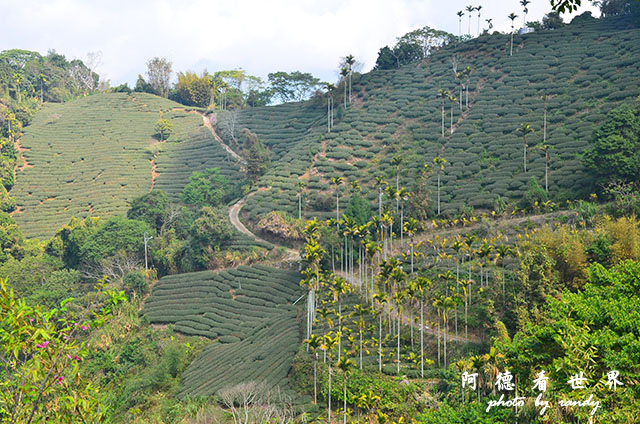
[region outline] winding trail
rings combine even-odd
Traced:
[[[246,168],[247,164],[246,160],[239,155],[234,151],[226,144],[224,142],[219,136],[215,130],[213,126],[217,119],[215,114],[213,114],[210,119],[206,117],[208,116],[202,115],[204,124],[210,131],[215,140],[233,157],[241,164],[242,168]]]
[[[239,217],[240,211],[246,202],[246,198],[255,193],[253,192],[244,197],[239,200],[229,208],[229,217],[232,224],[237,230],[259,242],[274,244],[259,237],[253,233],[240,221]],[[296,250],[280,245],[276,245],[279,247],[284,247],[287,253],[286,262],[296,262],[301,260],[300,253]]]
[[[229,207],[229,218],[231,223],[239,232],[248,236],[259,242],[274,244],[263,239],[253,233],[240,221],[239,216],[240,212],[246,201],[246,198],[256,193],[255,191],[240,199],[236,203]],[[215,140],[232,156],[240,163],[242,172],[246,170],[247,162],[227,145],[223,141],[216,132],[212,122],[215,122],[216,117],[215,114],[209,119],[206,115],[202,115],[204,124],[210,131]],[[296,262],[301,260],[300,253],[293,249],[280,245],[276,245],[279,247],[285,247],[288,256],[283,260],[286,262]]]

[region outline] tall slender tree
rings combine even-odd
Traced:
[[[354,365],[353,361],[345,356],[338,360],[336,366],[342,371],[343,383],[343,423],[346,424],[347,422],[347,401],[346,388],[348,375],[350,374],[355,364]]]
[[[471,66],[467,66],[463,69],[462,73],[465,80],[465,109],[468,109],[469,105],[469,93],[470,77],[472,73],[473,70],[472,70]]]
[[[459,17],[459,38],[461,38],[461,20],[464,15],[464,12],[461,10],[457,12],[457,16]]]
[[[544,143],[538,146],[538,149],[543,152],[544,152],[545,158],[545,192],[548,193],[548,173],[550,161],[550,154],[549,152],[553,147],[548,144]]]
[[[492,19],[493,18],[488,18],[490,19],[485,19],[485,23],[486,21],[488,25],[488,31],[487,29],[488,33],[493,28]]]
[[[424,378],[424,366],[425,362],[424,357],[424,331],[425,327],[424,320],[424,303],[426,292],[432,285],[432,281],[424,277],[419,276],[411,282],[412,287],[414,292],[419,295],[420,303],[420,347],[421,351],[420,356],[420,360],[421,378]]]
[[[331,423],[331,418],[332,408],[331,404],[332,396],[332,391],[331,387],[333,370],[332,369],[331,351],[335,346],[338,340],[338,337],[332,337],[328,334],[324,336],[324,343],[322,347],[328,353],[329,357],[328,368],[328,406],[328,423]]]
[[[318,354],[317,350],[322,346],[322,338],[314,334],[308,339],[304,341],[311,348],[314,360],[314,404],[317,404],[317,366]]]
[[[471,35],[471,25],[472,13],[475,9],[475,7],[470,5],[466,7],[466,10],[468,14],[469,19],[468,22],[468,34]]]
[[[400,155],[394,155],[391,162],[394,167],[395,167],[396,175],[396,189],[400,189],[399,180],[400,168],[403,161],[403,157]],[[398,211],[398,204],[396,208],[396,214]]]
[[[443,139],[445,135],[445,100],[450,97],[450,93],[448,90],[444,89],[438,89],[438,96],[441,100],[441,115],[442,117],[441,132]]]
[[[415,248],[414,238],[415,234],[420,230],[421,226],[420,222],[416,219],[412,217],[406,222],[404,226],[408,236],[410,237],[410,243],[411,265],[411,273],[415,272],[414,271],[414,261],[413,263],[414,255],[414,246]]]
[[[297,182],[298,190],[297,196],[298,198],[298,219],[302,219],[302,199],[304,192],[305,186],[305,182],[303,181],[299,181]]]
[[[480,27],[481,11],[482,7],[481,5],[477,5],[475,9],[478,13],[478,21],[477,34],[479,37],[480,31],[479,33]]]
[[[327,132],[330,132],[333,127],[333,116],[334,102],[333,93],[336,88],[334,84],[328,82],[326,86],[327,92]]]
[[[513,50],[513,45],[514,25],[514,20],[519,16],[511,12],[511,14],[507,16],[511,21],[511,33],[510,52],[510,56],[512,56]]]
[[[347,67],[343,67],[340,71],[340,75],[344,84],[344,106],[346,110],[347,104],[347,97],[348,83],[348,79],[349,71]]]
[[[384,187],[388,185],[387,181],[384,180],[384,177],[380,176],[376,176],[376,186],[378,187],[379,193],[379,197],[378,201],[379,205],[379,217],[383,216],[382,215],[382,199],[384,188]]]
[[[451,108],[450,127],[450,135],[453,135],[454,130],[453,129],[453,118],[454,106],[452,105],[456,104],[457,100],[457,99],[454,94],[450,94],[449,96],[449,100],[451,104]]]
[[[444,170],[447,160],[439,156],[438,156],[433,159],[434,166],[437,172],[437,213],[439,216],[441,212],[440,201],[440,190],[441,174]]]
[[[520,127],[516,130],[522,135],[523,139],[524,153],[524,171],[526,174],[527,170],[527,151],[528,147],[527,140],[527,135],[533,132],[535,132],[534,131],[528,123],[522,123]]]
[[[379,372],[382,373],[382,354],[383,350],[382,345],[383,340],[382,337],[383,312],[385,308],[385,306],[388,302],[388,297],[386,292],[380,290],[378,293],[374,294],[374,300],[380,305],[379,314],[379,324],[378,347],[378,352]]]
[[[526,27],[526,16],[528,12],[528,8],[526,7],[532,2],[529,0],[521,0],[520,3],[522,5],[523,9],[523,27]]]
[[[403,308],[403,303],[406,297],[406,292],[403,290],[397,290],[394,294],[394,300],[396,304],[397,312],[397,355],[396,359],[397,365],[397,374],[400,375],[400,366],[401,362],[400,351],[400,343],[401,327]],[[397,268],[398,274],[401,275],[406,276],[406,274],[402,273],[402,270]]]
[[[332,177],[331,181],[332,183],[336,188],[335,187],[336,193],[336,220],[338,221],[340,220],[339,207],[339,186],[343,184],[344,183],[344,179],[341,175],[337,177]]]
[[[352,54],[348,54],[350,55],[345,56],[345,63],[347,67],[348,71],[348,82],[349,86],[348,93],[348,103],[351,104],[352,92],[352,83],[353,67],[356,62],[355,58]]]

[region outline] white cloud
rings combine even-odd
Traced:
[[[71,58],[85,58],[89,51],[102,51],[104,58],[99,72],[114,84],[125,82],[134,83],[137,73],[145,73],[147,60],[155,56],[166,57],[174,62],[174,70],[212,71],[242,67],[250,73],[264,77],[270,72],[281,70],[310,72],[324,80],[335,81],[338,58],[350,53],[364,63],[366,71],[374,65],[379,48],[395,42],[395,38],[413,29],[426,25],[458,34],[457,10],[464,10],[469,1],[451,0],[445,3],[433,0],[239,0],[234,2],[217,0],[184,0],[180,2],[144,0],[89,1],[85,0],[21,1],[0,0],[0,8],[3,12],[3,36],[0,40],[0,50],[21,48],[39,51],[44,54],[51,48]],[[521,26],[522,10],[518,0],[494,1],[482,1],[481,28],[486,26],[485,18],[492,17],[495,30],[509,31],[510,23],[506,16],[512,11],[519,15],[516,24]],[[528,20],[538,20],[551,9],[547,0],[535,0],[529,6]],[[471,19],[471,33],[477,32],[477,11]],[[465,33],[469,23],[465,15],[462,27]]]

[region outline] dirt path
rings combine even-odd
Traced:
[[[240,211],[244,205],[246,200],[246,197],[241,199],[234,204],[229,208],[229,218],[233,226],[240,232],[252,238],[257,241],[266,243],[273,244],[259,237],[246,228],[239,218]],[[301,259],[299,252],[293,249],[285,247],[287,254],[285,261],[290,262],[295,262]],[[247,197],[252,195],[257,192],[251,192]],[[284,247],[283,245],[278,247]]]
[[[242,223],[239,219],[239,213],[241,209],[245,204],[246,198],[242,198],[237,202],[229,208],[229,217],[232,224],[236,229],[242,233],[251,237],[255,240],[261,242],[267,242],[260,238],[247,229]]]
[[[204,114],[203,117],[202,115],[204,124],[210,131],[215,140],[232,156],[239,162],[241,163],[242,168],[246,168],[247,164],[246,160],[244,159],[230,148],[229,146],[224,143],[215,130],[212,123],[212,119],[215,123],[216,116],[214,113],[211,118],[207,118]]]

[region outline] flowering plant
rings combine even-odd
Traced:
[[[88,353],[85,344],[89,332],[102,326],[111,315],[115,306],[125,299],[124,292],[105,290],[105,285],[98,285],[93,297],[84,308],[76,305],[71,306],[72,298],[62,302],[59,308],[48,310],[40,306],[30,306],[22,299],[16,298],[12,290],[8,288],[5,280],[0,279],[0,424],[51,422],[101,422],[102,416],[99,391],[82,375],[81,366]]]

